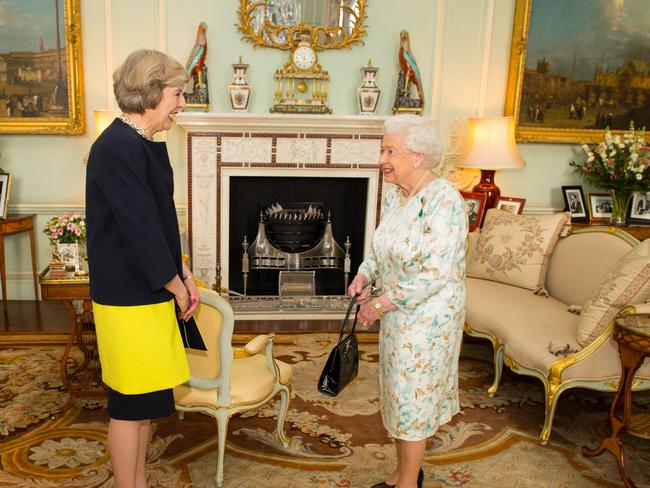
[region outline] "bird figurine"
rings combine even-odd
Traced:
[[[203,71],[205,60],[207,53],[207,42],[205,33],[207,29],[207,25],[205,22],[201,22],[198,27],[195,44],[190,54],[186,63],[186,69],[190,76],[190,79],[185,90],[186,93],[190,94],[194,93],[195,85],[198,89],[205,85],[203,78]]]
[[[424,97],[420,73],[414,56],[411,50],[409,33],[405,30],[400,31],[400,39],[399,62],[401,69],[397,90],[397,94],[393,111],[398,112],[405,108],[420,112],[424,104]],[[411,82],[416,88],[418,97],[417,100],[410,98],[410,86]]]

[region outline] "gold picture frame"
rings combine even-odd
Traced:
[[[548,0],[541,2],[534,0],[516,0],[504,114],[516,118],[516,138],[518,142],[561,143],[595,143],[602,140],[605,128],[609,126],[616,135],[628,130],[631,119],[638,126],[650,125],[650,109],[642,103],[643,98],[650,96],[650,75],[641,73],[635,66],[646,65],[622,47],[633,43],[634,29],[640,18],[631,11],[642,7],[638,5],[618,4],[614,8],[634,25],[616,31],[606,17],[609,13],[591,0]],[[591,26],[590,32],[599,31],[599,36],[587,36],[584,29],[574,29],[572,25]],[[647,44],[644,54],[650,51]]]
[[[15,35],[17,45],[0,47],[0,68],[4,69],[6,76],[0,83],[0,134],[77,135],[85,134],[86,128],[84,102],[80,0],[57,0],[40,3],[36,9],[14,1],[11,28],[35,31],[34,39],[40,39],[40,48],[36,51],[31,44],[21,44],[21,36]],[[30,19],[25,26],[21,28],[20,19]]]

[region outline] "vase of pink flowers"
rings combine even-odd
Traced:
[[[43,230],[50,242],[55,248],[53,254],[53,262],[59,262],[65,265],[66,271],[78,271],[81,266],[82,247],[86,244],[86,227],[85,218],[78,213],[70,214],[66,213],[62,215],[54,217],[47,222]]]
[[[634,192],[650,192],[650,148],[646,145],[645,130],[636,131],[632,121],[629,130],[622,135],[612,135],[611,131],[607,129],[604,136],[604,140],[593,147],[583,144],[584,160],[580,162],[573,161],[569,164],[589,183],[597,187],[609,190],[612,195],[612,216],[610,221],[611,225],[625,225],[627,209]]]

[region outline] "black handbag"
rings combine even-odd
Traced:
[[[318,391],[326,395],[334,397],[340,393],[346,385],[356,377],[358,372],[358,344],[355,330],[359,305],[356,305],[356,296],[351,300],[341,327],[337,345],[331,351],[322,372],[318,382]],[[349,320],[350,315],[355,305],[354,320],[350,331],[348,335],[344,337],[346,326]]]
[[[183,342],[184,348],[206,351],[207,349],[194,318],[190,317],[187,321],[180,318],[176,319],[178,320],[179,331]]]

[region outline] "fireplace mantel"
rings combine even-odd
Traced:
[[[186,132],[187,148],[186,157],[188,181],[188,236],[194,274],[210,285],[215,282],[216,268],[220,269],[222,287],[229,287],[228,254],[230,178],[239,176],[368,178],[368,185],[364,231],[364,252],[368,251],[372,233],[378,222],[382,188],[378,159],[385,117],[377,116],[335,116],[280,114],[230,114],[189,112],[176,115],[176,124]]]
[[[187,132],[221,132],[244,131],[249,130],[259,132],[292,131],[315,133],[328,133],[343,134],[358,133],[382,135],[385,116],[336,116],[289,114],[254,114],[220,113],[187,112],[176,115],[175,122]]]

